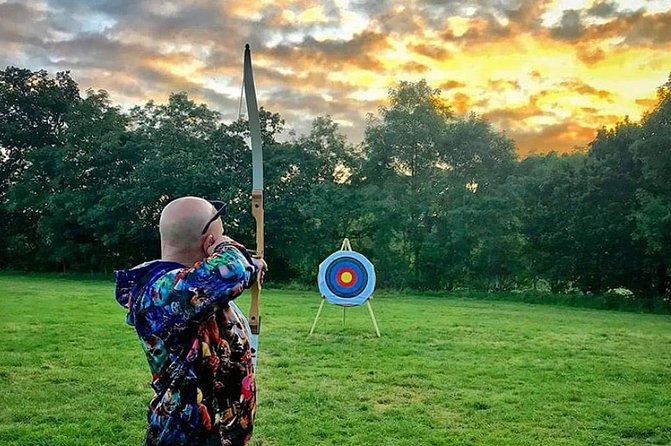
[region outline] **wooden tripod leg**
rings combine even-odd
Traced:
[[[309,335],[312,335],[316,326],[317,322],[325,302],[325,300],[323,297],[315,319],[311,328]]]
[[[378,337],[382,337],[381,336],[377,322],[370,301],[370,299],[366,300],[366,301],[371,318],[377,335]]]

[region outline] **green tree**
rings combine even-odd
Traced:
[[[230,233],[237,233],[241,216],[248,206],[248,191],[241,188],[251,174],[251,155],[241,135],[232,132],[222,124],[218,113],[191,101],[184,92],[171,95],[167,104],[158,105],[151,101],[144,106],[133,108],[130,113],[130,133],[121,151],[139,160],[123,180],[114,184],[100,204],[99,213],[107,212],[115,218],[105,219],[106,225],[98,230],[107,234],[107,242],[118,250],[114,253],[128,265],[159,255],[159,242],[157,224],[162,208],[170,201],[180,196],[191,195],[231,202],[226,230]]]
[[[105,214],[97,215],[97,208],[101,200],[106,197],[110,186],[122,180],[132,167],[132,163],[120,158],[120,148],[125,137],[126,118],[117,108],[112,106],[106,92],[89,91],[87,97],[70,108],[63,119],[67,124],[60,136],[61,143],[32,149],[26,158],[26,168],[19,182],[14,185],[11,191],[14,207],[34,214],[38,236],[35,240],[34,252],[43,264],[47,262],[61,266],[64,270],[71,266],[77,269],[97,269],[105,265],[111,267],[110,262],[105,263],[107,252],[103,243],[107,234],[98,233],[99,226],[112,216]]]
[[[280,277],[314,283],[319,262],[335,249],[344,237],[357,237],[356,228],[360,207],[355,197],[356,192],[351,183],[355,166],[352,148],[348,146],[336,123],[329,116],[316,118],[313,122],[310,133],[287,143],[273,145],[266,162],[267,232],[273,235],[271,243],[272,249],[268,255],[276,271],[281,271]]]
[[[585,157],[582,153],[558,156],[555,152],[541,156],[532,156],[522,160],[517,170],[516,176],[521,198],[520,216],[521,222],[521,231],[528,245],[528,267],[534,277],[547,280],[554,291],[561,291],[570,286],[575,274],[575,254],[577,247],[575,236],[576,219],[575,210],[577,203],[579,181]]]
[[[435,287],[441,283],[456,284],[455,275],[469,269],[474,240],[464,229],[471,211],[466,209],[459,216],[453,209],[465,206],[470,194],[479,197],[500,185],[514,166],[515,156],[514,143],[504,135],[493,130],[488,123],[474,115],[463,118],[455,118],[437,90],[432,89],[423,81],[416,83],[401,82],[397,88],[390,90],[389,107],[381,107],[379,118],[370,118],[364,143],[366,159],[362,170],[368,198],[365,202],[374,223],[373,239],[377,248],[375,258],[382,266],[381,282],[396,286]],[[461,228],[461,239],[452,231],[452,227]],[[441,273],[450,273],[447,279]]]
[[[420,278],[422,244],[427,233],[427,214],[432,200],[437,192],[437,174],[441,168],[440,151],[452,113],[440,97],[440,91],[430,88],[424,80],[417,83],[403,82],[389,91],[389,106],[380,107],[380,118],[370,117],[365,136],[364,146],[367,159],[362,170],[368,189],[369,202],[374,202],[371,212],[377,230],[373,237],[378,251],[374,257],[388,275],[380,274],[381,282],[400,286],[419,286]]]
[[[61,143],[63,134],[67,126],[66,115],[80,100],[78,87],[67,72],[59,72],[52,79],[45,70],[35,71],[14,67],[8,67],[0,73],[0,264],[20,266],[27,253],[35,250],[38,238],[35,232],[36,219],[40,212],[40,208],[24,209],[11,205],[8,194],[10,187],[20,181],[24,173],[29,167],[28,155],[35,149],[54,147]]]
[[[441,163],[443,167],[437,179],[437,193],[431,207],[431,237],[423,244],[424,258],[431,257],[430,267],[425,269],[424,283],[444,283],[449,289],[457,285],[490,288],[506,288],[513,285],[522,263],[518,255],[523,249],[524,241],[519,232],[520,222],[516,215],[518,198],[513,189],[507,187],[507,181],[516,165],[514,144],[505,134],[495,131],[489,123],[472,114],[465,118],[453,120],[449,123],[441,151]]]
[[[649,278],[645,271],[645,254],[640,243],[634,239],[635,223],[634,215],[638,207],[636,192],[640,182],[640,163],[633,157],[630,147],[640,136],[640,126],[624,121],[612,130],[601,129],[591,144],[577,183],[577,192],[572,239],[576,242],[575,260],[573,270],[574,281],[580,289],[600,294],[611,288],[625,287],[638,292],[647,291]]]
[[[632,150],[642,166],[643,181],[638,192],[641,208],[636,217],[638,239],[645,243],[645,247],[651,264],[652,274],[651,284],[657,295],[668,295],[671,291],[670,267],[671,263],[671,74],[668,81],[658,90],[658,102],[654,109],[642,120],[642,136],[632,145]]]

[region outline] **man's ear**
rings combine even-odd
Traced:
[[[208,234],[204,239],[202,245],[203,251],[206,255],[207,257],[209,254],[209,248],[214,244],[215,240],[213,235],[212,234]]]

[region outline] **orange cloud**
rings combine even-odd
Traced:
[[[424,43],[416,44],[410,46],[411,50],[419,54],[433,59],[442,60],[449,57],[450,53],[444,48],[440,46]]]
[[[598,47],[593,47],[588,44],[578,43],[576,50],[576,54],[579,60],[588,65],[593,65],[605,59],[606,57],[606,52],[602,49]]]
[[[415,73],[422,73],[427,72],[429,68],[425,65],[412,61],[408,62],[407,62],[400,67],[402,71],[406,72]]]
[[[482,115],[486,119],[499,125],[500,128],[507,129],[516,127],[526,119],[532,117],[545,115],[543,111],[536,103],[538,101],[533,97],[526,106],[522,106],[488,111]]]
[[[448,103],[453,106],[454,110],[459,114],[464,114],[468,113],[471,107],[471,101],[468,95],[458,92],[452,96],[452,100]]]
[[[560,83],[561,86],[565,87],[569,90],[580,94],[587,95],[592,95],[604,100],[611,101],[613,100],[613,94],[605,90],[601,89],[597,89],[577,79],[571,79]]]
[[[442,82],[438,87],[442,90],[448,90],[460,88],[466,86],[466,84],[462,82],[454,80],[448,80],[444,82]]]
[[[635,103],[640,106],[650,109],[657,105],[657,101],[656,99],[646,98],[635,99]]]
[[[514,139],[518,147],[520,155],[525,156],[553,151],[564,153],[577,149],[583,149],[596,135],[597,129],[587,125],[572,121],[567,122],[541,128],[537,130],[527,131],[510,131],[509,136]]]
[[[492,89],[501,90],[505,89],[506,90],[510,89],[517,90],[521,89],[519,81],[515,80],[505,79],[489,79],[488,82],[488,87]]]

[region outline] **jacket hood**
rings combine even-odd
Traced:
[[[141,294],[145,286],[156,277],[168,271],[184,268],[183,264],[176,262],[159,260],[155,260],[140,264],[130,269],[115,271],[115,279],[116,283],[115,294],[116,301],[122,306],[128,310],[127,321],[130,325],[134,325],[134,322],[131,310],[132,304]]]

